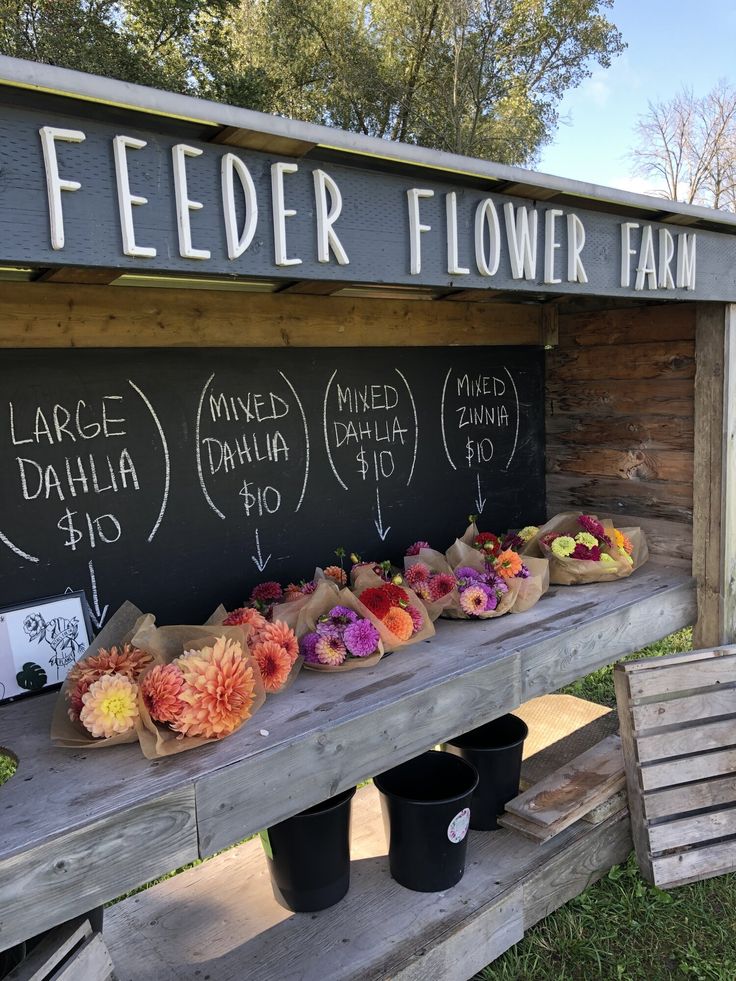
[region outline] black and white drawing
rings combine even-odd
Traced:
[[[0,700],[28,692],[37,692],[62,682],[70,669],[88,647],[92,636],[87,605],[83,592],[71,593],[30,602],[14,607],[0,610]]]

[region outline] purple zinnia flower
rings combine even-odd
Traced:
[[[330,621],[334,624],[338,624],[342,625],[354,623],[358,620],[358,614],[354,611],[346,607],[338,605],[330,609],[328,616]]]
[[[578,518],[578,524],[582,527],[584,531],[599,539],[603,539],[608,540],[604,527],[598,520],[589,515],[580,515]]]
[[[429,542],[424,541],[417,541],[408,548],[406,552],[406,556],[415,556],[419,554],[420,550],[426,548],[430,548]]]
[[[517,533],[509,532],[503,540],[501,547],[502,551],[511,549],[515,551],[524,545],[524,541]]]
[[[365,619],[359,619],[355,622],[350,624],[345,630],[343,637],[348,653],[356,657],[365,657],[375,652],[378,646],[380,635],[372,623]]]
[[[415,633],[417,633],[424,627],[424,618],[420,610],[410,604],[404,607],[411,617],[413,624]]]
[[[320,638],[316,632],[311,632],[304,635],[300,641],[300,651],[306,663],[318,663],[315,647]]]
[[[455,575],[458,580],[466,580],[470,582],[475,582],[483,580],[483,574],[470,567],[460,567],[455,571]]]

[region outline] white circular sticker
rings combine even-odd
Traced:
[[[462,842],[466,836],[468,831],[470,819],[470,808],[465,808],[456,815],[449,824],[447,834],[449,841],[454,844]]]

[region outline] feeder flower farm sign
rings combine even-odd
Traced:
[[[560,292],[726,298],[735,292],[723,235],[707,231],[679,230],[677,226],[492,193],[478,176],[438,172],[438,180],[358,166],[313,157],[296,160],[148,131],[133,131],[95,121],[43,116],[37,111],[5,108],[0,119],[0,156],[2,160],[0,262],[104,267],[129,273],[183,273],[265,279],[304,278],[435,287],[460,287]]]

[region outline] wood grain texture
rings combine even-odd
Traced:
[[[685,450],[692,454],[694,431],[692,418],[672,416],[651,416],[647,414],[642,416],[612,415],[607,418],[592,417],[585,413],[580,415],[554,415],[547,419],[547,432],[552,438],[552,442],[560,446],[593,446],[616,447],[626,444],[630,449],[638,449],[643,451],[668,449]]]
[[[155,820],[171,806],[167,794],[186,805],[189,822],[194,794],[200,854],[208,854],[436,744],[503,713],[692,622],[695,615],[695,586],[687,573],[652,561],[626,579],[605,586],[553,587],[532,611],[484,622],[440,621],[433,640],[399,651],[373,668],[326,677],[304,671],[287,693],[267,701],[254,721],[226,740],[164,761],[146,761],[134,745],[86,754],[53,748],[47,739],[54,693],[0,707],[2,742],[17,751],[20,761],[17,775],[2,787],[3,834],[0,838],[0,910],[13,907],[21,883],[24,895],[12,928],[0,931],[0,948],[24,938],[28,909],[50,926],[94,905],[100,899],[88,878],[65,875],[64,905],[51,858],[69,849],[88,849],[92,840],[101,853],[114,855],[96,886],[106,900],[194,857],[189,830],[173,839],[160,835],[150,860],[119,852],[119,832],[128,820]]]
[[[635,727],[639,730],[685,723],[728,715],[736,710],[736,688],[732,686],[724,686],[703,694],[699,694],[632,706],[632,711]],[[736,729],[736,719],[733,725]]]
[[[664,824],[652,826],[649,830],[650,847],[653,853],[662,852],[672,849],[701,844],[710,840],[736,835],[736,808],[731,808],[726,810],[714,811],[707,814],[685,817],[669,821]],[[736,864],[736,849],[733,860]]]
[[[651,380],[622,379],[582,380],[574,382],[558,380],[551,370],[547,378],[547,396],[548,414],[552,419],[559,415],[585,415],[597,418],[619,415],[692,419],[694,413],[693,384],[692,379],[676,380],[658,378],[655,383]]]
[[[692,304],[667,304],[630,308],[569,313],[560,312],[560,347],[566,348],[585,347],[600,345],[618,346],[623,344],[690,339],[695,337],[695,311]]]
[[[156,802],[130,808],[113,818],[72,829],[57,826],[55,839],[6,860],[0,864],[0,947],[4,948],[117,897],[123,892],[195,859],[198,855],[193,790],[187,788],[162,795]],[[84,789],[78,786],[79,793],[84,796]]]
[[[673,482],[661,483],[634,480],[626,481],[619,478],[605,478],[566,473],[547,473],[548,509],[549,514],[577,507],[604,515],[613,516],[628,514],[674,523],[683,526],[682,534],[692,538],[691,524],[693,508],[693,484]]]
[[[620,739],[617,735],[611,735],[570,762],[550,774],[531,788],[507,803],[506,810],[533,823],[544,826],[558,825],[561,821],[574,815],[580,816],[599,803],[598,796],[607,791],[611,784],[623,778],[623,761]]]
[[[614,673],[634,838],[640,866],[650,882],[663,887],[676,886],[736,868],[736,718],[733,705],[736,694],[736,647],[723,647],[617,664]]]
[[[642,787],[646,791],[732,773],[736,770],[736,749],[730,748],[677,760],[651,763],[642,767],[641,774]]]
[[[641,771],[637,764],[634,727],[631,712],[630,677],[623,664],[616,664],[613,674],[620,728],[620,734],[624,758],[628,804],[631,821],[631,831],[638,864],[643,875],[650,883],[653,879],[653,875],[642,796],[642,788]]]
[[[590,446],[567,446],[552,439],[547,442],[547,466],[549,474],[560,472],[620,479],[624,481],[642,480],[653,481],[672,481],[680,483],[690,483],[693,477],[693,452],[681,450],[645,450]]]
[[[0,347],[225,347],[404,346],[518,344],[540,344],[541,314],[535,305],[458,303],[252,293],[208,290],[111,287],[33,283],[0,283]]]
[[[670,789],[659,790],[644,794],[644,811],[648,821],[676,814],[727,804],[736,803],[736,774],[723,777],[697,781],[686,786],[680,786]]]
[[[695,383],[695,433],[694,522],[695,544],[693,559],[693,571],[698,580],[699,620],[694,633],[694,644],[702,647],[736,641],[736,616],[734,594],[736,581],[736,449],[736,321],[733,305],[705,303],[697,305],[696,338],[698,356]]]
[[[613,864],[624,859],[630,847],[627,821],[619,818],[594,827],[583,825],[562,833],[555,841],[541,847],[505,830],[491,834],[471,832],[465,876],[455,888],[436,895],[406,891],[389,877],[377,793],[369,787],[361,789],[354,799],[351,887],[343,902],[329,910],[309,915],[291,915],[274,902],[259,841],[246,843],[110,909],[106,917],[106,934],[120,981],[136,981],[144,975],[160,981],[199,981],[207,974],[219,981],[243,981],[244,965],[257,965],[257,981],[282,981],[285,977],[305,981],[378,981],[438,978],[465,981],[518,939],[527,928],[602,875]]]
[[[655,735],[640,735],[637,742],[639,761],[643,763],[670,758],[687,754],[695,754],[717,749],[736,743],[736,718],[732,717],[723,721],[705,722]]]
[[[110,981],[113,977],[113,964],[108,950],[101,934],[97,933],[83,943],[79,950],[75,952],[70,961],[63,966],[49,981],[96,981]]]
[[[92,929],[86,917],[63,925],[47,934],[43,938],[14,970],[7,976],[6,981],[47,981],[51,973],[71,952],[92,935]]]
[[[573,349],[557,349],[550,359],[550,376],[559,381],[577,383],[581,381],[619,379],[657,379],[661,377],[672,379],[693,378],[695,373],[695,350],[692,340],[670,340],[653,342],[618,344],[614,356],[609,346],[595,346]]]
[[[694,353],[695,311],[693,305],[652,305],[607,311],[585,311],[560,315],[560,347],[548,355],[547,388],[547,483],[549,515],[574,508],[615,517],[626,514],[642,519],[631,524],[651,523],[647,531],[651,552],[685,565],[692,561],[692,538],[694,414]]]
[[[699,688],[732,683],[736,678],[736,653],[727,650],[702,652],[704,656],[690,660],[671,663],[665,658],[648,664],[657,666],[642,666],[630,673],[631,681],[631,699],[636,700],[683,692]]]
[[[736,840],[725,842],[655,858],[653,862],[654,872],[654,882],[660,889],[683,885],[736,871]]]

